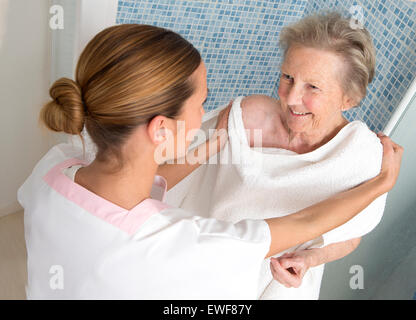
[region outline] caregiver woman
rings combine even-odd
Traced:
[[[41,110],[41,119],[49,129],[79,135],[85,125],[98,150],[95,160],[90,163],[82,160],[83,150],[69,144],[60,144],[52,148],[39,162],[18,192],[18,198],[25,210],[25,231],[28,259],[28,278],[27,295],[29,299],[95,299],[106,298],[149,299],[255,299],[259,270],[264,258],[311,239],[344,223],[362,210],[377,197],[391,189],[397,179],[403,149],[386,137],[381,137],[385,154],[382,173],[358,187],[287,217],[264,220],[246,220],[236,224],[198,217],[198,212],[188,212],[171,207],[163,202],[166,183],[156,172],[159,164],[156,150],[163,143],[178,145],[189,131],[200,128],[204,101],[207,95],[206,69],[197,50],[177,33],[156,27],[143,25],[117,25],[104,30],[92,39],[81,54],[76,70],[76,82],[66,78],[58,79],[49,90],[52,100]],[[171,160],[185,155],[167,150],[165,157]],[[176,125],[181,121],[185,123],[185,128]]]

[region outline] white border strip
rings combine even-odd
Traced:
[[[77,33],[79,37],[77,40],[77,45],[75,55],[77,59],[89,41],[99,32],[108,27],[116,24],[117,11],[118,5],[118,0],[81,0],[78,4],[79,29]]]
[[[59,5],[63,7],[64,11],[64,29],[56,30],[52,30],[51,35],[52,64],[51,67],[51,83],[61,77],[66,77],[73,78],[75,75],[75,70],[78,59],[82,51],[90,40],[99,32],[108,27],[116,24],[118,0],[79,0],[75,1],[61,0],[50,0],[50,5]]]
[[[390,136],[399,122],[402,117],[403,116],[413,97],[416,97],[416,78],[415,78],[398,106],[383,131],[387,136]]]

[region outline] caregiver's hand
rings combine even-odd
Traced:
[[[222,129],[223,129],[227,130],[228,124],[228,119],[229,115],[233,102],[233,100],[231,100],[226,108],[225,108],[219,113],[216,128],[217,130]]]
[[[307,271],[311,266],[312,252],[309,250],[294,251],[296,252],[287,253],[277,258],[270,258],[270,268],[274,279],[288,288],[293,287],[298,288],[302,284],[302,280],[304,276]]]
[[[223,148],[225,144],[228,139],[228,135],[227,131],[228,127],[228,121],[229,115],[233,102],[233,100],[231,100],[227,107],[222,110],[219,114],[217,119],[216,130],[210,139],[210,144],[213,143],[217,143],[217,152],[218,152]]]
[[[185,157],[185,161],[178,161],[178,163],[172,164],[163,164],[158,166],[157,174],[164,177],[167,181],[167,190],[169,190],[192,172],[207,161],[211,157],[218,153],[225,145],[228,139],[227,129],[228,125],[228,117],[233,101],[231,101],[227,107],[219,113],[216,128],[217,129],[208,140],[188,152]]]
[[[390,138],[381,133],[376,134],[379,138],[383,146],[383,156],[382,165],[380,173],[376,178],[380,179],[385,190],[387,192],[392,189],[396,182],[399,174],[402,157],[404,150],[401,146],[393,142]]]

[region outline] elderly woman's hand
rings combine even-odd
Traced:
[[[302,250],[288,253],[287,253],[277,258],[270,258],[270,266],[272,274],[274,279],[288,288],[293,287],[298,288],[302,283],[303,277],[307,271],[311,266],[311,260],[312,256],[310,250]]]
[[[277,258],[271,258],[271,264],[270,266],[274,279],[281,283],[287,287],[293,287],[297,288],[301,285],[303,277],[309,268],[340,259],[349,254],[356,249],[360,242],[361,238],[352,239],[327,245],[327,246],[319,248],[313,248],[287,253]]]
[[[402,156],[404,151],[403,147],[393,142],[390,138],[381,133],[376,134],[379,138],[383,146],[383,154],[382,167],[379,176],[378,176],[381,180],[386,192],[392,189],[395,184],[399,174]]]

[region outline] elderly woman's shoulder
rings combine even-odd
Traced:
[[[268,96],[262,95],[251,95],[253,96],[248,96],[243,99],[240,104],[242,111],[242,116],[245,128],[248,129],[263,129],[263,137],[268,136],[269,133],[275,132],[280,122],[279,118],[280,110],[280,105],[279,101]]]
[[[355,120],[350,122],[349,121],[348,126],[349,126],[351,131],[360,136],[369,138],[371,139],[375,137],[377,138],[377,137],[376,133],[369,128],[366,123],[360,120]]]
[[[251,96],[247,96],[242,100],[241,104],[241,108],[244,109],[253,109],[253,108],[258,110],[260,109],[264,109],[275,108],[280,106],[280,101],[269,96],[263,95],[249,95]]]

